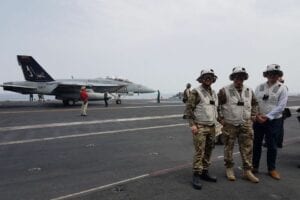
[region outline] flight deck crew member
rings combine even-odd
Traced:
[[[253,172],[258,172],[259,165],[261,156],[263,138],[265,137],[267,148],[267,160],[268,174],[273,178],[280,181],[280,175],[276,169],[277,147],[277,143],[278,135],[280,134],[282,121],[281,119],[283,111],[287,104],[288,96],[287,88],[278,81],[283,74],[284,73],[280,70],[280,66],[276,64],[268,65],[266,71],[263,72],[263,76],[267,78],[267,82],[261,84],[256,88],[255,93],[257,99],[259,104],[259,113],[256,118],[256,122],[254,124],[254,136],[253,159]]]
[[[29,97],[29,101],[32,102],[33,100],[33,94],[30,94]]]
[[[212,69],[202,70],[197,80],[201,85],[193,89],[187,103],[186,108],[186,113],[191,129],[195,151],[193,165],[193,187],[196,189],[202,189],[201,179],[207,181],[214,182],[218,181],[216,177],[212,176],[208,173],[208,169],[210,165],[211,154],[214,147],[215,129],[217,118],[217,112],[218,98],[215,92],[210,86],[216,81],[217,77]]]
[[[157,103],[161,103],[160,102],[161,97],[160,90],[157,90]]]
[[[191,84],[189,83],[187,83],[186,88],[183,93],[183,100],[182,98],[183,103],[187,104],[187,102],[191,92]],[[183,118],[184,119],[186,119],[186,113],[184,113]]]
[[[83,85],[81,88],[80,94],[80,98],[82,102],[81,111],[81,116],[87,116],[87,112],[86,114],[88,103],[88,95],[86,89],[85,85],[84,87]]]
[[[108,92],[106,92],[105,91],[104,96],[105,107],[108,107]]]
[[[189,83],[187,83],[186,88],[183,93],[183,100],[182,98],[183,102],[183,103],[187,103],[189,97],[191,92],[191,84]]]
[[[251,182],[258,183],[259,179],[253,175],[252,170],[253,133],[252,122],[256,117],[258,106],[253,90],[243,84],[244,81],[248,79],[248,74],[245,68],[239,67],[234,67],[229,77],[233,83],[226,86],[220,90],[218,94],[219,102],[219,121],[223,124],[224,144],[224,158],[226,169],[226,175],[229,181],[236,181],[233,168],[234,164],[233,159],[233,154],[234,144],[237,137],[238,140],[239,148],[242,160],[243,166],[243,177]]]

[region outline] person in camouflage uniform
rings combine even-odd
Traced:
[[[200,77],[196,80],[201,83],[201,85],[193,89],[187,102],[186,107],[185,113],[189,122],[193,136],[193,140],[195,151],[194,159],[193,164],[193,185],[195,189],[202,189],[201,179],[206,181],[215,182],[217,181],[216,177],[212,176],[208,173],[212,151],[214,147],[215,126],[217,119],[217,112],[218,98],[214,90],[213,91],[210,85],[216,81],[217,77],[212,69],[208,70],[201,70]]]
[[[183,100],[182,98],[183,103],[187,104],[187,102],[191,92],[191,84],[189,83],[187,83],[186,88],[183,93]],[[183,118],[184,119],[186,119],[187,118],[186,113],[184,113]]]
[[[233,154],[234,144],[237,137],[238,140],[239,148],[242,160],[243,166],[243,177],[251,182],[258,183],[259,179],[253,175],[252,171],[252,157],[253,139],[253,135],[252,120],[256,120],[255,119],[258,109],[258,103],[254,95],[253,90],[243,84],[244,81],[248,79],[248,74],[244,68],[240,67],[234,67],[231,76],[230,74],[230,79],[233,83],[221,89],[218,94],[219,102],[219,120],[223,125],[223,131],[225,140],[224,143],[224,158],[226,169],[226,175],[229,181],[236,181],[233,168],[234,164],[233,159]]]

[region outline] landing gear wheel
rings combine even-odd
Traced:
[[[116,99],[116,104],[121,104],[121,100],[119,98],[117,101]]]

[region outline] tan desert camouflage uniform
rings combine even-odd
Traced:
[[[225,142],[224,151],[224,159],[226,168],[232,168],[234,165],[233,158],[233,154],[234,144],[236,139],[238,140],[239,148],[242,160],[244,170],[248,170],[252,169],[252,162],[253,140],[253,131],[252,122],[250,118],[249,120],[244,123],[237,126],[227,123],[223,124],[224,144]],[[258,109],[258,104],[252,90],[251,111],[251,116],[256,116]],[[224,89],[221,89],[218,95],[219,99],[219,105],[225,104],[227,100],[226,95]],[[222,116],[221,112],[219,116]]]
[[[200,102],[200,97],[197,91],[196,90],[192,90],[192,91],[189,98],[187,103],[185,112],[189,121],[190,126],[195,125],[197,125],[198,129],[198,134],[194,134],[193,136],[193,140],[195,151],[193,165],[193,170],[194,172],[198,172],[201,174],[202,170],[207,170],[210,165],[211,156],[213,148],[214,148],[216,128],[215,125],[203,125],[195,122],[196,118],[194,114],[194,111],[196,107]]]

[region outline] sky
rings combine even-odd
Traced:
[[[16,60],[16,55],[32,55],[54,79],[77,78],[93,78],[111,76],[121,77],[159,90],[163,93],[176,93],[184,90],[186,83],[190,82],[193,88],[200,84],[195,81],[203,69],[214,69],[218,78],[213,87],[217,90],[230,83],[229,76],[232,71],[233,67],[240,66],[245,67],[249,74],[249,79],[244,83],[254,89],[258,84],[266,80],[262,75],[268,64],[276,63],[281,66],[290,93],[300,94],[299,84],[300,66],[300,0],[294,0],[156,0],[12,0],[1,0],[0,7],[0,84],[9,81],[20,81],[24,79],[21,69]]]

